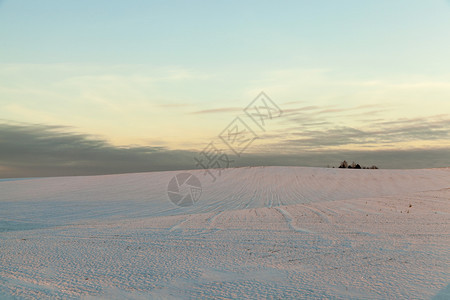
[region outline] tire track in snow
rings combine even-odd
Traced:
[[[206,225],[210,226],[208,227],[213,227],[215,223],[216,218],[224,212],[225,211],[220,211],[214,214],[210,217],[206,219]]]
[[[302,205],[308,209],[320,218],[323,222],[328,223],[330,223],[330,221],[329,219],[324,212],[317,208],[307,205]]]
[[[313,231],[303,228],[298,227],[293,224],[293,219],[291,215],[284,209],[280,207],[276,207],[273,209],[276,209],[283,217],[288,225],[288,227],[292,230],[296,232],[305,233],[310,233],[308,234],[314,233]]]
[[[169,232],[171,232],[177,230],[182,230],[184,229],[180,226],[183,224],[187,222],[188,220],[189,222],[190,217],[187,218],[177,223],[173,226],[170,229],[169,227]]]

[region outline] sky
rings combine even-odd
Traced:
[[[233,160],[233,166],[260,165],[291,165],[318,166],[337,165],[343,159],[386,168],[417,168],[450,166],[450,25],[450,0],[416,1],[349,1],[58,1],[0,0],[0,178],[97,174],[187,169],[200,168],[195,159],[210,143]],[[256,138],[238,154],[220,136],[232,127],[237,117],[245,124]],[[273,118],[267,118],[263,129],[244,111],[262,92],[278,110]]]

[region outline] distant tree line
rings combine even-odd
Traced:
[[[358,163],[352,162],[352,164],[348,164],[346,160],[342,161],[338,168],[358,169],[378,169],[378,167],[374,165],[370,166],[372,167],[362,166]],[[333,167],[334,169],[334,166]]]

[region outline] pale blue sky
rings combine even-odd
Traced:
[[[287,112],[284,119],[274,122],[272,130],[254,145],[253,152],[273,150],[275,144],[290,152],[377,149],[414,149],[450,147],[445,131],[449,128],[450,96],[450,1],[439,0],[425,1],[195,1],[43,1],[0,0],[0,119],[7,123],[69,126],[71,132],[93,135],[116,146],[135,145],[194,151],[200,150],[226,126],[260,91],[264,91]],[[361,132],[346,143],[331,144],[321,139],[333,134],[354,134]],[[399,136],[394,139],[380,138],[381,133],[389,129]],[[429,130],[417,129],[417,123],[429,122]],[[392,128],[386,128],[379,122],[392,122]]]
[[[14,0],[3,2],[0,12],[0,32],[2,43],[0,59],[2,63],[94,63],[117,64],[149,64],[153,66],[179,66],[209,70],[232,66],[254,68],[289,68],[294,65],[309,68],[335,68],[352,75],[370,76],[401,74],[412,72],[433,75],[448,72],[450,41],[447,37],[450,23],[448,2],[439,0],[430,1],[199,1],[33,1]]]

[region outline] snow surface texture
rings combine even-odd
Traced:
[[[168,200],[167,185],[171,178],[181,172],[165,172],[79,177],[44,178],[0,182],[0,299],[71,298],[98,299],[197,298],[297,298],[450,299],[450,169],[402,170],[357,170],[290,167],[255,167],[224,170],[215,183],[201,171],[190,171],[201,180],[203,191],[200,199],[193,207],[178,207]]]

